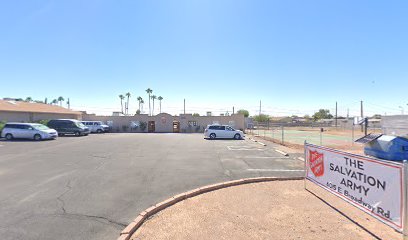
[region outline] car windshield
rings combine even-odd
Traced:
[[[51,129],[46,126],[41,124],[40,124],[36,125],[32,125],[33,128],[37,130],[48,130]]]
[[[79,122],[75,122],[76,126],[79,127],[83,128],[86,127],[83,123]]]

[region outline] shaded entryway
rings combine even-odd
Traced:
[[[178,121],[173,121],[173,133],[179,133],[180,131],[180,122]]]
[[[155,132],[155,121],[149,121],[148,124],[148,132]]]

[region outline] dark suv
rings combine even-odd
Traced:
[[[47,125],[49,125],[47,126],[56,130],[60,136],[67,134],[74,134],[75,136],[79,136],[83,135],[85,136],[89,134],[90,132],[89,128],[87,127],[79,121],[74,119],[58,119],[54,120],[50,120]]]

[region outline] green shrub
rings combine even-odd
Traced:
[[[6,123],[2,121],[0,121],[0,132],[4,127],[4,126]]]
[[[196,126],[196,127],[195,131],[198,132],[200,132],[201,126]]]
[[[146,130],[147,124],[146,122],[140,122],[140,126],[139,126],[141,131],[144,132]]]
[[[40,124],[47,125],[49,121],[50,120],[40,120],[36,122]]]

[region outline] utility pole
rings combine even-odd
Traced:
[[[235,114],[235,109],[233,105],[233,113],[231,114]]]
[[[337,129],[337,119],[338,117],[337,112],[338,108],[337,101],[336,102],[335,116],[335,126]]]
[[[347,121],[349,118],[349,107],[347,110]]]
[[[186,114],[185,109],[185,98],[184,101],[184,114]]]
[[[259,113],[260,116],[261,114],[261,100],[260,100]]]
[[[364,118],[363,109],[363,101],[361,101],[361,118],[363,119]],[[361,132],[365,131],[364,130],[364,127],[362,123],[361,125]]]

